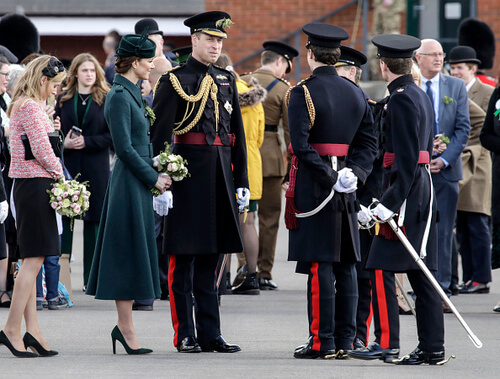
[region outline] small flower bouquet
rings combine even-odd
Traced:
[[[77,180],[72,180],[68,181],[64,179],[60,179],[59,181],[53,184],[53,189],[46,191],[49,195],[49,202],[51,207],[59,214],[71,218],[71,230],[73,225],[73,218],[77,216],[84,215],[89,208],[89,203],[90,191],[87,190],[87,186],[88,182],[79,183]]]
[[[444,96],[443,98],[443,102],[447,105],[453,102],[454,100],[451,98],[447,96]]]
[[[165,151],[161,152],[158,157],[158,166],[157,168],[160,173],[165,173],[169,175],[173,181],[180,181],[187,177],[191,176],[186,167],[188,163],[183,157],[171,153],[171,145],[165,142]],[[160,195],[161,193],[157,188],[153,188],[151,191],[155,197]]]

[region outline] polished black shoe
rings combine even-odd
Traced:
[[[335,350],[331,350],[321,351],[313,350],[311,345],[307,344],[301,348],[295,350],[294,353],[294,358],[301,359],[314,359],[318,358],[327,359],[331,359],[335,358],[336,353]]]
[[[54,350],[46,350],[30,333],[26,332],[23,338],[23,340],[26,350],[29,348],[35,353],[42,357],[48,357],[58,355],[58,352]]]
[[[366,345],[360,338],[356,337],[355,338],[353,344],[353,350],[361,350],[365,348],[366,346]]]
[[[232,287],[232,293],[238,295],[236,294],[245,295],[260,295],[260,290],[259,285],[257,279],[257,272],[251,274],[247,273],[245,279],[236,287]]]
[[[384,349],[377,343],[373,343],[362,349],[348,351],[348,355],[353,358],[367,360],[378,359],[382,360],[387,363],[390,363],[398,358],[399,354],[399,349]]]
[[[478,293],[482,294],[486,294],[490,292],[489,284],[487,283],[476,283],[475,285],[473,284],[467,287],[462,288],[459,292],[461,293],[459,294],[474,294]]]
[[[178,352],[185,353],[198,353],[202,351],[201,348],[196,340],[193,336],[188,336],[183,339],[179,344],[178,342],[177,348]]]
[[[39,355],[32,352],[26,351],[20,351],[14,348],[14,347],[11,343],[8,338],[3,331],[0,331],[0,345],[5,345],[11,352],[14,356],[21,358],[30,358],[39,357]]]
[[[248,271],[247,265],[246,264],[241,267],[238,270],[232,285],[233,289],[235,287],[238,287],[244,280]]]
[[[453,296],[455,296],[459,295],[460,289],[458,285],[456,284],[453,284],[451,285],[450,286],[451,295]]]
[[[277,290],[278,288],[277,284],[273,281],[271,279],[259,278],[259,284],[260,290]]]
[[[154,310],[153,305],[148,305],[140,304],[134,301],[132,306],[132,310],[137,311],[152,311]]]
[[[394,362],[393,363],[400,365],[419,365],[425,363],[431,365],[435,365],[445,360],[445,351],[433,352],[424,352],[417,347],[413,352]]]
[[[500,303],[498,304],[493,307],[493,311],[496,312],[500,312]]]
[[[218,337],[214,339],[210,342],[208,346],[202,346],[201,348],[203,352],[214,352],[212,351],[223,353],[232,353],[236,352],[241,351],[241,350],[240,346],[236,345],[231,345],[226,342],[222,337],[223,336],[218,336]]]

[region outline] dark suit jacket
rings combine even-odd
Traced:
[[[100,106],[92,100],[84,125],[78,125],[77,117],[75,113],[73,99],[64,102],[60,108],[59,97],[55,116],[61,117],[61,128],[65,137],[71,129],[73,125],[78,126],[83,130],[82,134],[85,141],[85,148],[77,150],[73,149],[64,149],[64,162],[67,169],[74,178],[78,174],[80,174],[77,180],[81,182],[85,181],[89,181],[91,194],[90,203],[91,205],[84,218],[87,221],[98,222],[100,219],[105,194],[108,183],[110,173],[109,158],[109,153],[112,142],[110,133],[104,115],[104,103]]]
[[[460,79],[440,74],[439,87],[440,91],[439,116],[439,132],[450,138],[450,142],[445,150],[441,155],[449,164],[446,168],[442,169],[440,173],[433,175],[442,175],[445,180],[452,181],[457,181],[462,179],[462,165],[461,154],[467,143],[470,130],[469,112],[468,97],[464,81]],[[445,98],[450,99],[446,105]]]

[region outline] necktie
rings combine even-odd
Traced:
[[[440,134],[437,128],[435,113],[434,102],[434,98],[432,88],[432,83],[429,79],[426,83],[427,88],[426,92],[431,102],[434,112],[433,122],[434,128],[434,135]]]

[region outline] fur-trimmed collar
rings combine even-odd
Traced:
[[[254,106],[263,101],[266,97],[267,93],[266,89],[259,84],[257,78],[252,78],[248,83],[249,91],[242,93],[238,93],[239,103],[241,107],[246,106]]]

